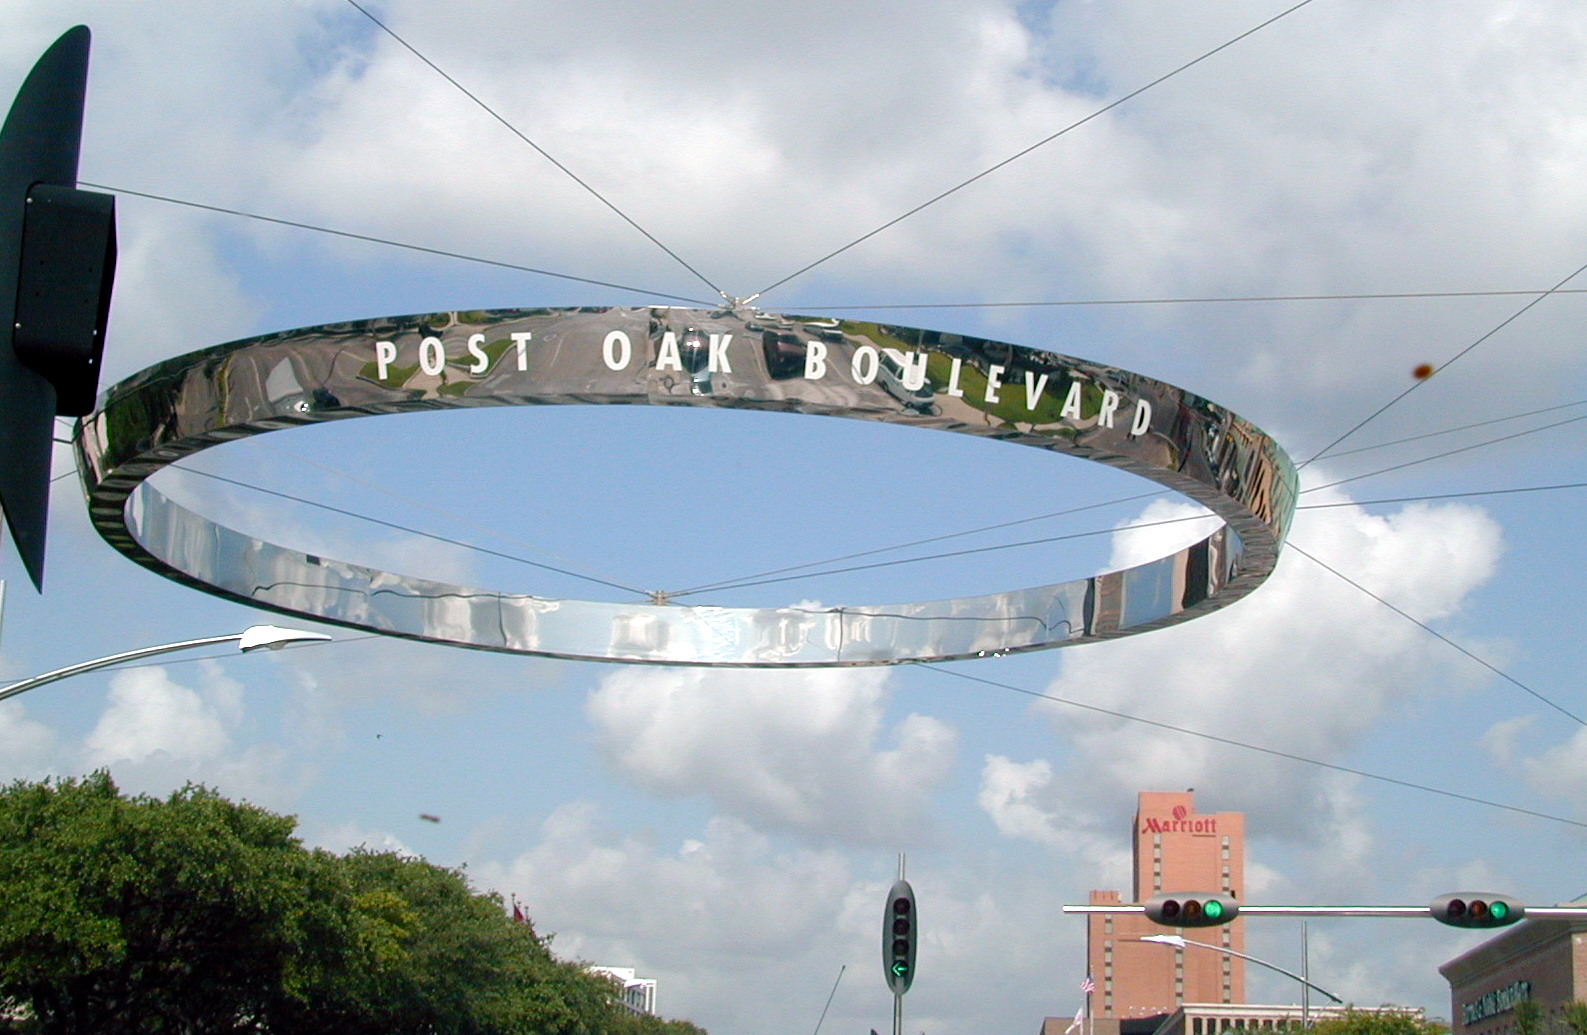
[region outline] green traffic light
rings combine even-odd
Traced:
[[[1507,919],[1509,912],[1509,908],[1507,904],[1502,901],[1495,901],[1489,904],[1488,912],[1490,919],[1495,922],[1502,922]]]
[[[892,972],[895,976],[902,977],[908,972],[908,964],[901,960],[893,963],[891,967]]]
[[[1215,899],[1209,899],[1203,906],[1203,915],[1209,920],[1220,920],[1224,912],[1222,903]]]

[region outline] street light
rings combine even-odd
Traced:
[[[1303,977],[1268,961],[1236,951],[1231,948],[1189,940],[1177,935],[1152,935],[1141,937],[1141,941],[1160,943],[1182,949],[1189,945],[1209,949],[1224,954],[1241,958],[1276,971],[1320,992],[1342,1006],[1344,1000]]]
[[[38,686],[97,669],[160,654],[236,641],[240,651],[245,653],[261,649],[278,649],[292,642],[331,640],[328,634],[289,629],[268,625],[254,625],[239,633],[195,639],[142,648],[71,665],[20,681],[0,689],[0,701]]]

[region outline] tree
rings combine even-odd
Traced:
[[[1309,1031],[1315,1035],[1448,1035],[1448,1026],[1429,1020],[1410,1012],[1390,1010],[1357,1010],[1351,1007],[1342,1014],[1325,1017],[1313,1024]],[[1290,1029],[1296,1032],[1303,1031],[1298,1024]]]
[[[0,912],[0,1004],[25,1007],[45,1035],[117,1031],[250,1032],[263,1002],[292,977],[299,957],[312,945],[330,946],[335,931],[317,923],[320,895],[305,853],[292,835],[293,821],[251,806],[232,804],[207,789],[190,786],[163,800],[122,797],[103,771],[81,780],[14,785],[0,792],[0,886],[6,889],[5,907]]]
[[[1514,1005],[1512,1013],[1516,1035],[1538,1035],[1543,1015],[1542,1007],[1534,999],[1524,999]]]
[[[1572,1035],[1587,1035],[1587,1002],[1576,1000],[1566,1004],[1562,1012],[1561,1021],[1565,1030]]]
[[[431,1032],[480,1033],[543,1032],[582,1035],[581,1018],[602,1008],[594,986],[573,985],[571,997],[548,949],[528,924],[514,924],[505,917],[499,898],[473,893],[462,874],[408,856],[359,850],[342,857],[318,852],[314,861],[350,902],[348,960],[316,971],[301,987],[286,989],[270,1009],[273,1026],[280,1031],[382,1035],[424,1035]]]
[[[13,784],[0,792],[0,1017],[27,1017],[10,1030],[53,1035],[153,1033],[255,1035],[705,1035],[691,1024],[630,1015],[618,1002],[613,983],[578,964],[558,959],[530,924],[509,920],[499,896],[474,892],[463,874],[404,855],[357,850],[345,856],[305,849],[293,835],[294,821],[191,785],[165,799],[123,796],[103,772],[78,780]]]

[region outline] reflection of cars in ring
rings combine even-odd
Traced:
[[[905,383],[905,371],[903,365],[903,354],[896,349],[887,348],[882,350],[878,364],[877,381],[888,393],[896,398],[906,407],[924,414],[933,411],[934,391],[924,379],[918,388],[910,388]]]
[[[691,395],[700,396],[713,394],[713,388],[711,372],[707,369],[697,369],[690,374],[689,389]]]
[[[834,319],[813,320],[804,323],[804,329],[814,336],[827,341],[836,342],[842,341],[844,336],[838,321]]]
[[[750,332],[785,329],[791,327],[787,321],[773,314],[760,313],[745,323],[746,330]]]
[[[787,331],[766,330],[762,337],[763,351],[768,374],[774,379],[784,379],[801,374],[805,368],[807,348],[805,344],[797,335]]]
[[[681,362],[687,371],[696,372],[706,365],[709,354],[709,348],[706,338],[697,328],[687,327],[679,341]]]

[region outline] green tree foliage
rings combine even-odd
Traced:
[[[12,786],[0,794],[0,887],[6,890],[0,917],[0,1004],[28,1006],[41,1032],[229,1031],[273,989],[291,982],[297,951],[327,933],[314,927],[318,894],[308,857],[292,836],[292,821],[249,806],[234,805],[201,788],[189,787],[164,800],[122,798],[107,775],[100,773],[80,781]]]
[[[1577,1000],[1566,1004],[1563,1009],[1561,1019],[1564,1030],[1572,1035],[1587,1035],[1587,1002]]]
[[[1543,1016],[1542,1007],[1533,999],[1524,999],[1514,1005],[1512,1014],[1516,1035],[1538,1035]]]
[[[498,896],[474,893],[461,873],[396,854],[359,851],[343,856],[304,849],[292,835],[293,821],[192,786],[163,799],[121,796],[106,773],[79,780],[14,784],[0,791],[0,1014],[15,1018],[11,1030],[49,1035],[120,1033],[359,1035],[705,1035],[692,1024],[632,1015],[617,1004],[613,983],[555,955],[529,924],[508,919]]]
[[[1405,1012],[1382,1012],[1351,1009],[1340,1015],[1326,1017],[1317,1021],[1309,1030],[1314,1035],[1448,1035],[1448,1026]]]

